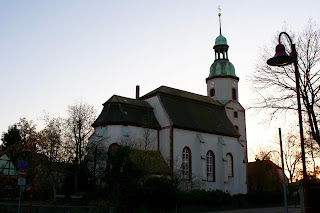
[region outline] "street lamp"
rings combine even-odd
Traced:
[[[310,212],[309,203],[308,191],[307,182],[307,178],[306,167],[305,156],[304,139],[303,132],[302,115],[301,111],[300,88],[300,76],[298,68],[297,59],[297,54],[295,46],[296,45],[292,43],[292,40],[290,36],[285,32],[281,32],[279,35],[279,43],[276,47],[276,52],[274,57],[267,60],[267,64],[273,66],[285,66],[294,63],[295,75],[296,87],[297,99],[298,109],[299,123],[300,131],[301,149],[301,153],[303,169],[303,173],[304,195],[304,199],[305,213],[309,213]],[[281,43],[280,39],[282,35],[286,35],[290,43],[291,50],[291,54],[289,56],[285,51],[285,47]]]

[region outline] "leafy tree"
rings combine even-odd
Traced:
[[[292,37],[297,49],[300,85],[300,90],[303,106],[303,112],[310,127],[312,138],[320,145],[319,117],[320,109],[319,110],[320,102],[320,80],[319,82],[320,74],[319,66],[320,54],[320,46],[319,42],[320,32],[318,26],[311,21],[310,21],[302,31],[296,33],[292,32],[289,33]],[[267,109],[271,110],[271,116],[275,116],[279,112],[287,112],[291,110],[297,110],[296,90],[294,66],[273,67],[266,64],[266,60],[274,56],[274,45],[269,46],[273,48],[264,48],[259,61],[256,67],[256,70],[252,80],[256,91],[259,93],[260,97],[258,104],[254,107],[261,109]],[[290,50],[288,42],[282,42],[286,46],[286,50]],[[278,42],[278,33],[276,37],[274,44]]]
[[[8,128],[8,132],[3,134],[2,138],[3,144],[5,147],[6,152],[9,154],[11,160],[16,164],[17,164],[18,160],[23,160],[21,159],[27,160],[31,162],[31,155],[26,156],[25,157],[23,152],[22,152],[24,145],[28,145],[32,152],[33,150],[33,144],[37,142],[38,138],[38,134],[36,131],[36,126],[33,122],[32,120],[27,122],[26,118],[20,118],[20,121],[15,124],[14,124]]]
[[[5,150],[12,145],[21,143],[21,138],[19,130],[16,125],[11,125],[13,126],[9,126],[8,131],[8,132],[3,134],[1,139],[3,143],[1,144],[0,149],[0,150],[4,151]]]
[[[107,184],[107,188],[106,191],[110,192],[109,198],[110,202],[114,205],[120,205],[124,206],[130,205],[134,202],[131,201],[137,200],[137,197],[142,186],[140,180],[142,177],[142,172],[135,166],[130,157],[131,153],[131,150],[129,146],[123,146],[119,145],[114,151],[108,152],[108,164],[107,168],[105,172],[105,180]]]

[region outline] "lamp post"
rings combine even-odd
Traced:
[[[294,63],[296,87],[297,99],[298,111],[299,121],[300,133],[301,149],[301,153],[303,169],[303,173],[304,195],[304,201],[305,213],[310,213],[309,202],[308,192],[307,179],[306,167],[305,156],[304,139],[303,132],[302,115],[301,111],[300,88],[300,74],[298,68],[297,58],[297,54],[295,46],[296,45],[292,43],[292,40],[290,36],[285,32],[281,32],[279,35],[279,43],[276,47],[276,52],[274,57],[267,60],[267,64],[273,66],[285,66]],[[291,54],[289,55],[285,52],[285,48],[283,44],[280,43],[281,35],[285,35],[288,39],[290,43],[291,50]]]
[[[281,153],[279,154],[281,155],[282,169],[283,185],[284,196],[285,208],[285,213],[288,213],[287,197],[286,190],[286,181],[285,179],[284,164],[283,154],[282,141],[281,128],[279,128],[279,135],[280,149]]]

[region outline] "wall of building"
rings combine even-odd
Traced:
[[[159,135],[160,140],[159,141],[159,150],[161,153],[163,157],[168,164],[169,166],[170,158],[170,128],[168,128],[160,130]]]
[[[103,128],[104,127],[99,127],[95,128],[95,132],[93,136],[89,141],[89,143],[95,140],[102,140],[106,148],[108,148],[110,144],[115,143],[119,145],[127,145],[132,147],[133,148],[139,149],[156,150],[158,149],[158,130],[151,129],[147,129],[142,127],[131,126],[127,126],[129,130],[129,135],[124,137],[122,129],[124,127],[121,125],[109,125],[103,135],[100,137],[97,136],[101,128]]]
[[[174,141],[173,145],[174,155],[174,168],[177,173],[181,170],[182,158],[182,154],[184,147],[188,146],[191,151],[191,163],[193,179],[195,181],[201,181],[200,186],[207,190],[211,190],[218,189],[229,192],[232,194],[247,193],[246,176],[246,172],[244,172],[247,164],[243,162],[243,151],[244,147],[239,143],[237,138],[197,132],[179,129],[174,129],[174,136],[173,134]],[[208,182],[206,175],[206,155],[209,150],[212,150],[215,156],[215,182]],[[234,177],[227,177],[227,166],[226,157],[227,153],[231,153],[233,157],[233,165]],[[203,144],[196,135],[200,133],[205,142]],[[223,139],[224,145],[219,141],[219,137]]]
[[[215,100],[232,100],[232,88],[236,88],[237,100],[239,100],[238,85],[238,80],[234,78],[228,77],[220,78],[219,77],[212,79],[208,80],[207,85],[207,95]],[[215,90],[215,96],[210,96],[210,91],[213,87]]]
[[[15,167],[13,163],[8,157],[6,154],[3,154],[0,158],[0,171],[5,175],[17,175],[16,167]]]
[[[225,110],[227,115],[229,119],[233,124],[233,125],[238,127],[238,131],[240,135],[239,142],[245,147],[244,152],[244,159],[247,163],[247,147],[246,130],[245,111],[243,107],[236,101],[231,101],[225,105]],[[237,112],[237,119],[234,115],[234,112]]]

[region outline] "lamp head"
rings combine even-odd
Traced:
[[[24,147],[25,148],[21,151],[26,152],[30,152],[31,150],[29,148],[28,144],[25,144]]]
[[[294,62],[294,58],[293,56],[289,56],[285,51],[285,47],[280,42],[276,47],[276,52],[274,57],[267,60],[267,64],[273,66],[285,66],[290,64]]]

